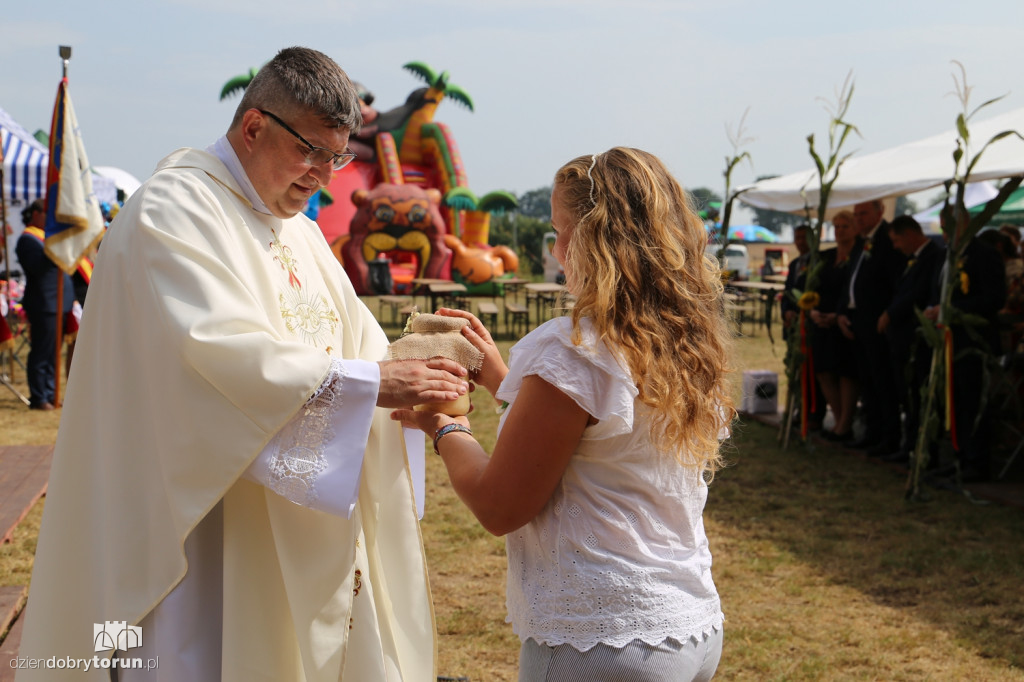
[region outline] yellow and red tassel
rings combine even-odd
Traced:
[[[953,356],[953,340],[951,328],[944,325],[938,325],[943,332],[944,363],[946,380],[945,385],[945,427],[949,431],[953,449],[959,451],[955,413],[954,395]]]
[[[800,343],[801,352],[804,358],[801,369],[801,438],[806,439],[808,432],[808,425],[809,413],[816,411],[816,395],[814,377],[813,354],[808,342],[805,320],[806,310],[802,308],[799,315]]]

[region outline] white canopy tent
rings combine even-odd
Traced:
[[[954,171],[953,154],[958,136],[954,129],[941,134],[886,150],[864,155],[854,155],[843,164],[828,200],[829,212],[868,200],[892,198],[940,186],[951,177]],[[819,199],[819,184],[817,170],[812,168],[739,188],[737,192],[739,201],[754,207],[803,214],[806,206],[816,211]],[[1015,136],[1008,136],[991,145],[984,153],[971,174],[972,182],[1024,175],[1024,141]],[[976,154],[984,143],[1002,131],[1015,130],[1024,135],[1024,107],[986,120],[969,122],[971,146],[967,153]]]
[[[964,195],[964,205],[969,208],[986,203],[997,196],[998,190],[994,182],[990,181],[969,183],[965,186]],[[913,215],[914,219],[922,226],[926,233],[937,234],[941,232],[940,221],[940,212],[944,205],[943,201]]]
[[[141,181],[129,172],[119,168],[110,166],[96,166],[92,168],[96,174],[112,180],[118,190],[120,190],[124,193],[126,198],[135,192],[141,185]]]

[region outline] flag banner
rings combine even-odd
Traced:
[[[93,189],[91,173],[84,145],[68,91],[68,81],[64,77],[59,86],[54,110],[50,136],[50,161],[47,173],[47,220],[45,228],[45,249],[50,258],[69,275],[74,272],[80,259],[102,239],[105,227],[99,201]]]

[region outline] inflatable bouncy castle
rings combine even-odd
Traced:
[[[411,290],[413,278],[449,279],[463,283],[470,294],[501,294],[501,278],[515,275],[519,258],[509,247],[488,245],[490,214],[516,208],[516,198],[506,191],[493,191],[479,198],[470,190],[458,148],[447,125],[434,121],[434,112],[445,97],[474,110],[472,100],[461,88],[448,82],[448,72],[436,73],[423,62],[410,62],[403,67],[426,82],[428,87],[413,90],[404,104],[382,113],[375,110],[373,94],[358,83],[364,126],[350,137],[349,146],[358,158],[335,173],[328,187],[313,196],[304,212],[317,223],[360,295]],[[258,71],[252,69],[231,79],[222,88],[220,100],[246,88]],[[376,281],[370,275],[370,265],[387,264],[389,277]],[[389,290],[382,290],[378,282],[385,281]]]
[[[422,62],[411,62],[402,67],[426,81],[428,87],[413,90],[404,104],[382,113],[373,108],[373,94],[359,85],[364,127],[350,138],[350,146],[358,158],[336,173],[327,190],[333,203],[319,206],[317,221],[359,294],[388,293],[370,285],[370,262],[387,262],[394,290],[410,291],[413,278],[451,279],[465,284],[469,293],[491,294],[500,292],[500,278],[516,274],[519,259],[510,248],[488,245],[490,213],[515,208],[516,198],[508,192],[495,191],[478,198],[470,189],[458,147],[447,125],[433,120],[437,107],[445,97],[473,109],[469,95],[448,80],[448,72],[436,73]]]

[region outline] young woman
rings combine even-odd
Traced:
[[[509,566],[507,588],[508,617],[522,641],[519,680],[709,680],[721,656],[723,615],[710,571],[711,558],[702,520],[708,482],[720,464],[719,446],[734,412],[725,384],[728,333],[722,311],[718,263],[704,255],[706,232],[680,186],[657,157],[635,149],[615,148],[601,154],[576,158],[556,173],[552,197],[552,223],[558,237],[553,252],[564,268],[567,289],[578,298],[570,317],[554,318],[527,335],[511,350],[508,368],[484,326],[470,313],[444,309],[440,313],[469,319],[462,333],[486,354],[475,380],[507,405],[494,451],[490,458],[473,438],[466,419],[399,409],[392,416],[431,435],[457,493],[489,532],[506,537]]]

